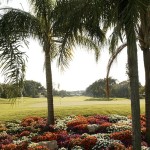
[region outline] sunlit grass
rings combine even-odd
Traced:
[[[80,97],[63,97],[65,98],[58,97],[54,97],[55,115],[55,117],[63,117],[67,115],[73,115],[71,114],[78,115],[83,115],[104,114],[112,114],[129,115],[131,114],[130,107],[130,100],[126,99],[119,99],[114,98],[109,101],[105,99],[99,98],[101,99],[88,97],[82,96],[78,96]],[[39,116],[46,117],[47,115],[47,99],[45,98],[24,98],[16,101],[17,102],[13,105],[10,104],[9,100],[5,99],[0,99],[0,121],[5,121],[17,119],[21,119],[27,116]],[[144,100],[141,100],[141,113],[144,113]]]

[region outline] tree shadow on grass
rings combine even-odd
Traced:
[[[91,98],[83,100],[86,101],[112,101],[114,99],[110,98],[109,99],[107,98]]]

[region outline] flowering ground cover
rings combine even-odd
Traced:
[[[130,117],[123,116],[117,115],[108,115],[110,116],[102,115],[95,115],[93,116],[69,116],[62,119],[56,119],[54,126],[46,126],[46,118],[36,117],[29,117],[25,118],[21,121],[17,120],[9,122],[5,122],[4,124],[0,124],[0,149],[3,150],[133,150],[131,145],[132,141],[131,122],[132,121]],[[145,141],[145,117],[143,114],[141,117],[142,149],[145,150],[150,149]]]

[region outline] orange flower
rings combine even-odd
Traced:
[[[88,124],[88,122],[86,118],[82,116],[78,116],[74,119],[76,120],[73,120],[67,123],[67,127],[71,127],[81,124]]]
[[[3,145],[2,148],[4,150],[15,150],[17,146],[14,144],[9,144],[7,145]]]
[[[86,137],[82,140],[81,145],[83,147],[87,150],[91,150],[92,147],[96,144],[97,140],[97,138],[93,136],[88,136]]]

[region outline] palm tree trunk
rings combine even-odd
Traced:
[[[146,124],[146,140],[150,146],[150,54],[149,47],[148,49],[144,49],[143,52],[144,61],[145,75],[145,108]]]
[[[46,78],[47,94],[47,100],[48,110],[47,125],[53,125],[54,123],[54,111],[53,100],[53,96],[52,89],[53,91],[52,82],[52,76],[51,65],[51,61],[49,51],[47,52],[45,52],[45,60],[46,74]]]
[[[132,123],[132,134],[133,150],[141,150],[141,134],[140,117],[140,110],[139,93],[139,88],[138,71],[137,54],[136,38],[135,35],[134,26],[132,29],[132,34],[130,29],[130,32],[129,29],[126,28],[127,44],[128,62],[129,71],[130,87],[131,94],[130,95],[131,101],[131,105]]]
[[[149,40],[150,28],[150,23],[149,21],[150,17],[150,13],[149,8],[145,13],[141,13],[141,25],[139,29],[139,41],[141,49],[143,52],[144,65],[145,73],[145,109],[146,125],[146,140],[149,145],[150,145],[150,44]]]

